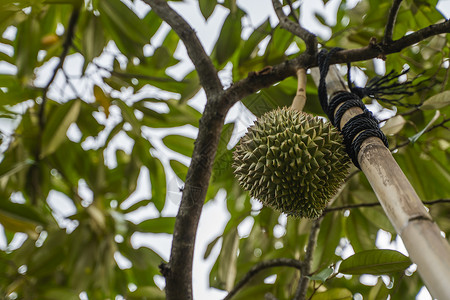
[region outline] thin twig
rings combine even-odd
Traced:
[[[70,80],[70,79],[66,71],[62,68],[61,70],[66,80],[67,85],[69,85],[69,86],[73,92],[76,98],[82,98],[79,95],[77,90]]]
[[[294,19],[296,22],[297,23],[301,22],[299,21],[299,17],[297,16],[293,7],[292,2],[291,0],[287,0],[287,2],[290,8],[290,14]]]
[[[295,35],[301,38],[305,42],[306,46],[306,52],[311,55],[314,55],[317,51],[317,39],[315,35],[309,31],[303,28],[298,22],[296,23],[291,20],[284,14],[281,3],[277,0],[272,0],[273,6],[278,18],[280,22],[280,26]]]
[[[55,68],[49,81],[43,89],[43,95],[41,104],[39,110],[39,124],[42,130],[45,125],[45,107],[47,99],[47,94],[49,89],[51,85],[55,79],[58,72],[62,67],[70,49],[75,32],[75,28],[78,20],[80,11],[80,7],[75,7],[72,12],[67,29],[67,33],[63,45],[63,50],[59,58],[59,62]]]
[[[402,0],[394,0],[389,12],[388,20],[385,29],[384,41],[382,41],[386,44],[391,43],[392,41],[394,26],[396,19]]]
[[[314,250],[315,250],[321,223],[323,219],[322,216],[317,219],[313,221],[312,228],[311,228],[309,237],[306,251],[305,256],[303,263],[304,264],[303,269],[300,275],[300,280],[294,298],[296,300],[305,300],[309,282],[310,280],[309,278]]]
[[[301,261],[293,259],[283,258],[277,258],[279,259],[274,259],[261,262],[253,266],[250,270],[234,287],[224,299],[225,300],[229,300],[247,283],[258,273],[263,270],[270,268],[283,266],[296,268],[302,272],[302,269],[304,265]]]
[[[208,55],[205,51],[195,32],[187,22],[176,12],[169,6],[166,0],[145,0],[143,1],[150,5],[157,15],[171,26],[171,27],[177,34],[183,42],[187,50],[187,52],[198,73],[201,84],[203,87],[207,96],[208,100],[212,99],[217,93],[223,89],[222,85],[218,76],[217,71]]]
[[[382,205],[378,202],[373,202],[369,203],[365,203],[353,204],[335,207],[330,208],[326,208],[323,213],[324,214],[331,212],[338,211],[368,207],[376,207]],[[438,200],[428,201],[421,202],[425,205],[430,205],[446,203],[450,203],[450,199],[436,199]]]

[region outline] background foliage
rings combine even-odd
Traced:
[[[178,36],[163,23],[152,10],[137,16],[130,1],[110,0],[71,0],[23,1],[3,0],[0,4],[0,59],[1,63],[0,86],[1,149],[0,178],[0,220],[6,245],[0,252],[0,295],[8,299],[78,299],[81,292],[90,299],[110,299],[120,296],[130,299],[163,299],[164,294],[155,282],[158,266],[163,260],[152,248],[133,246],[132,236],[140,232],[172,234],[175,218],[161,214],[171,195],[167,192],[168,180],[175,174],[181,181],[185,179],[194,140],[187,132],[196,131],[201,113],[196,102],[191,100],[201,89],[196,71],[192,69],[182,76],[169,71],[181,61],[174,52],[182,46]],[[449,120],[449,77],[450,35],[439,35],[385,58],[386,71],[410,68],[409,77],[422,74],[428,87],[401,101],[413,105],[426,104],[418,108],[373,103],[372,109],[381,117],[395,157],[423,201],[450,199],[450,130],[445,126]],[[288,218],[267,208],[261,208],[238,186],[231,169],[232,153],[236,138],[232,139],[233,133],[239,133],[237,121],[226,124],[223,130],[206,201],[214,198],[219,191],[225,191],[229,220],[222,234],[210,243],[204,256],[208,257],[214,247],[220,247],[220,253],[210,273],[210,286],[229,291],[257,262],[278,258],[303,259],[311,225],[311,221]],[[386,277],[375,279],[376,285],[361,284],[359,275],[344,276],[336,269],[344,252],[352,249],[357,253],[378,248],[375,242],[380,229],[390,233],[393,241],[397,236],[380,207],[358,207],[327,212],[323,219],[313,260],[311,292],[316,288],[314,299],[332,299],[360,294],[366,299],[413,299],[423,285],[413,267],[404,272],[365,271],[375,275],[391,273]],[[268,21],[248,27],[248,13],[234,0],[218,1],[198,0],[199,9],[206,20],[219,5],[229,11],[211,54],[214,65],[228,74],[234,82],[246,77],[249,73],[286,60],[305,50],[303,41]],[[332,32],[331,39],[319,40],[322,47],[360,48],[367,45],[371,37],[381,40],[391,1],[362,0],[355,5],[341,0],[334,22],[317,13],[315,18]],[[277,267],[259,272],[233,299],[262,298],[268,291],[280,299],[292,298],[300,274],[295,268]],[[421,1],[415,0],[402,2],[393,39],[443,20],[443,16],[436,8],[436,0]],[[296,90],[296,80],[290,78],[242,99],[247,109],[256,116],[276,107],[290,105]],[[332,206],[338,207],[376,202],[376,198],[363,174],[354,172]],[[430,206],[430,212],[446,236],[450,236],[450,207],[447,203]],[[384,72],[374,60],[353,63],[360,82]],[[142,172],[150,173],[151,196],[147,199],[132,198]],[[315,84],[309,79],[306,112],[321,114]],[[58,66],[58,59],[64,59],[64,50],[80,61],[76,71]],[[151,207],[156,213],[137,222],[133,214],[145,207]],[[240,235],[237,227],[244,222],[251,225],[248,234]],[[131,147],[116,147],[119,138],[127,140]],[[73,38],[69,39],[70,18],[75,19]],[[55,81],[41,71],[57,74]],[[293,1],[296,15],[301,1]]]

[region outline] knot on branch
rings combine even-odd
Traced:
[[[162,275],[162,276],[166,278],[170,276],[171,270],[170,265],[167,263],[161,262],[158,267],[159,267],[160,272]]]

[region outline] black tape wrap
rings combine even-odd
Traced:
[[[329,52],[322,50],[318,56],[318,61],[320,73],[320,80],[318,92],[320,102],[324,111],[328,116],[332,124],[342,133],[347,153],[356,167],[360,168],[357,158],[363,141],[370,137],[377,137],[381,139],[386,147],[388,147],[388,142],[386,137],[380,129],[377,120],[373,115],[366,107],[362,101],[360,95],[350,92],[340,92],[332,96],[328,102],[328,99],[325,79],[329,69],[330,58],[335,53],[341,49],[334,48]],[[342,117],[346,111],[353,107],[358,107],[362,109],[363,113],[353,117],[341,128],[340,124]]]

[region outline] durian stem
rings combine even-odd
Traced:
[[[298,69],[297,70],[297,74],[298,84],[296,96],[294,97],[292,105],[291,104],[292,109],[294,109],[298,111],[302,111],[305,105],[306,101],[306,78],[307,78],[306,74],[306,70],[302,68]]]

